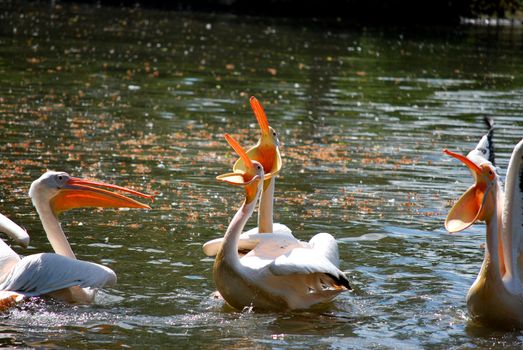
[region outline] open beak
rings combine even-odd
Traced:
[[[26,231],[4,215],[0,214],[0,231],[5,233],[19,244],[25,248],[28,246],[30,238]]]
[[[275,131],[270,129],[268,120],[263,108],[258,100],[253,95],[250,99],[251,108],[253,109],[254,113],[260,127],[262,138],[261,136],[262,143],[246,151],[250,158],[259,161],[264,166],[264,170],[266,174],[266,178],[267,180],[267,174],[275,175],[281,170],[282,164],[281,156],[279,151],[278,144],[273,144],[274,137],[270,134]],[[272,140],[266,142],[272,142],[269,144],[265,144],[264,140]]]
[[[125,187],[109,184],[76,178],[70,178],[65,187],[58,192],[51,200],[51,204],[53,211],[57,214],[74,208],[91,207],[114,208],[139,208],[150,209],[150,206],[142,203],[118,193],[109,190],[115,190],[131,194],[140,197],[154,200],[154,196],[145,194]]]
[[[282,167],[282,161],[279,149],[280,148],[276,147],[275,154],[273,157],[274,160],[272,168],[270,170],[269,174],[274,175],[278,174]]]
[[[481,170],[478,165],[477,165],[469,159],[466,157],[460,154],[455,153],[446,149],[444,149],[444,153],[453,157],[459,160],[465,164],[470,169],[473,174],[479,175],[481,174]]]
[[[269,125],[269,123],[265,113],[259,101],[253,96],[250,99],[250,103],[261,130],[261,138],[257,145],[251,148],[246,152],[249,158],[258,161],[263,165],[265,174],[264,181],[266,179],[264,189],[268,186],[270,178],[278,173],[282,167],[282,161],[277,142],[275,144],[275,136],[271,135],[274,131]],[[233,171],[245,171],[244,161],[240,158],[235,163],[233,167]]]
[[[482,214],[487,195],[490,188],[485,182],[478,181],[481,170],[476,164],[464,156],[444,149],[444,153],[445,153],[463,162],[471,171],[474,176],[476,183],[469,188],[459,199],[453,206],[449,212],[445,221],[445,227],[449,233],[453,233],[461,231],[467,228],[477,221],[481,219]]]
[[[229,134],[225,134],[225,138],[229,144],[236,152],[240,156],[240,160],[246,165],[245,170],[237,170],[232,173],[224,174],[217,176],[217,180],[226,182],[235,185],[244,186],[246,190],[246,202],[249,203],[255,198],[257,191],[257,182],[260,178],[260,176],[256,174],[254,166],[251,160],[243,149],[236,140],[233,139]]]
[[[257,99],[253,96],[250,99],[250,103],[261,130],[262,136],[268,136],[270,132],[268,119],[267,118],[262,106],[261,105]]]

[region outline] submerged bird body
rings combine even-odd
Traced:
[[[256,161],[251,161],[247,155],[233,139],[226,135],[227,140],[242,158],[246,165],[246,172],[221,175],[217,179],[244,187],[246,192],[246,199],[232,220],[219,247],[213,268],[213,275],[218,290],[228,304],[238,309],[249,307],[260,309],[304,309],[316,304],[330,300],[344,290],[351,289],[348,280],[329,258],[336,260],[338,255],[323,256],[324,249],[315,250],[311,247],[303,247],[302,243],[288,235],[273,234],[271,238],[259,240],[253,249],[240,259],[238,252],[238,244],[242,230],[254,210],[258,198],[263,188],[264,173],[262,165]]]
[[[493,156],[481,155],[482,151],[473,151],[466,157],[447,151],[446,153],[460,160],[468,166],[475,179],[475,184],[471,186],[451,209],[445,222],[445,226],[450,233],[461,231],[480,219],[486,221],[486,243],[484,260],[479,273],[467,295],[467,305],[472,318],[486,324],[500,328],[514,328],[523,329],[523,181],[522,175],[523,167],[523,140],[514,148],[507,171],[505,192],[493,162]],[[481,140],[476,149],[481,149]]]

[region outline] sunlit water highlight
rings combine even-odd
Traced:
[[[21,9],[3,3],[0,25],[0,210],[28,229],[32,239],[29,250],[14,247],[22,255],[51,250],[27,195],[29,184],[48,168],[159,193],[151,211],[80,210],[62,215],[63,226],[78,257],[111,266],[118,273],[118,286],[101,292],[95,305],[74,307],[35,300],[2,316],[0,344],[36,347],[110,348],[134,347],[167,348],[177,347],[415,349],[420,348],[521,347],[523,336],[520,332],[497,332],[469,322],[464,297],[482,262],[483,224],[456,235],[445,233],[442,223],[448,208],[473,181],[466,168],[441,153],[444,147],[466,154],[486,131],[481,119],[485,115],[495,118],[497,159],[503,176],[511,150],[523,135],[523,29],[482,27],[394,29],[329,26],[311,22],[80,6],[23,5]],[[305,312],[279,313],[235,312],[213,297],[212,260],[201,253],[202,243],[223,234],[242,197],[238,190],[216,183],[215,176],[230,170],[235,159],[222,137],[228,131],[248,147],[259,135],[247,98],[255,94],[265,107],[271,124],[281,133],[284,168],[276,183],[276,220],[290,226],[298,237],[307,241],[315,232],[328,231],[339,239],[341,268],[348,273],[356,290],[340,295],[331,305]]]

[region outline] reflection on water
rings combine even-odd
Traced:
[[[1,345],[91,348],[202,346],[238,348],[365,348],[518,347],[521,343],[520,333],[500,333],[468,322],[464,298],[481,264],[484,226],[478,225],[456,236],[445,233],[442,222],[449,207],[472,181],[467,169],[441,153],[444,147],[466,154],[485,132],[481,118],[485,115],[495,118],[497,159],[503,172],[523,129],[523,30],[519,28],[460,27],[408,30],[328,26],[310,22],[66,5],[25,4],[21,9],[2,3],[0,34],[0,210],[28,229],[32,239],[30,249],[14,248],[23,255],[50,249],[27,195],[29,184],[48,168],[159,193],[151,211],[80,210],[62,215],[63,226],[78,257],[107,265],[118,273],[118,286],[101,292],[96,305],[77,307],[37,301],[12,311],[2,319]],[[276,188],[276,221],[290,226],[299,238],[307,240],[318,231],[329,231],[339,239],[341,266],[350,276],[356,291],[343,294],[327,307],[306,312],[284,313],[234,312],[212,297],[212,260],[202,255],[201,243],[222,235],[239,202],[238,192],[215,181],[215,176],[230,169],[235,159],[222,137],[228,131],[248,147],[259,135],[247,98],[255,94],[265,107],[272,125],[281,133],[284,167]]]

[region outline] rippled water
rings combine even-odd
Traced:
[[[444,147],[466,154],[485,132],[482,116],[495,118],[497,159],[503,174],[511,151],[523,134],[523,28],[483,27],[435,28],[364,28],[336,22],[272,20],[268,19],[65,5],[16,5],[0,3],[0,210],[28,229],[32,239],[29,250],[14,247],[21,255],[51,250],[27,194],[29,184],[47,169],[64,170],[74,174],[159,193],[151,211],[79,210],[62,215],[63,226],[78,257],[111,266],[118,274],[118,286],[101,292],[95,305],[75,307],[37,300],[4,314],[0,326],[0,344],[41,347],[110,348],[132,347],[167,348],[177,347],[387,349],[495,347],[521,347],[523,333],[494,331],[469,322],[464,298],[483,260],[484,225],[476,225],[463,233],[450,235],[442,228],[446,211],[473,181],[465,167],[441,153]],[[284,167],[276,187],[276,221],[287,224],[304,241],[320,230],[330,232],[339,240],[341,267],[350,277],[356,290],[340,295],[330,306],[306,312],[278,313],[234,312],[213,298],[212,260],[202,255],[202,243],[223,234],[242,197],[238,190],[216,182],[214,176],[230,170],[235,159],[222,136],[229,131],[248,147],[259,135],[247,98],[256,95],[281,136]]]

